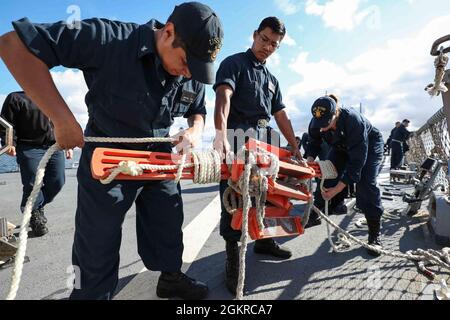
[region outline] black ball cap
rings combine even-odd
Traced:
[[[188,66],[193,78],[198,81],[207,84],[213,84],[215,79],[214,62],[222,46],[223,34],[223,28],[220,20],[216,13],[209,7],[198,2],[189,2],[176,6],[172,14],[168,20],[174,24],[176,33],[181,39],[185,45]]]
[[[311,125],[312,129],[317,129],[324,128],[328,127],[333,117],[336,112],[336,107],[337,109],[336,103],[333,99],[327,96],[325,96],[316,100],[312,106],[311,111],[313,118]]]

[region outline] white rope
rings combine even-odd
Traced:
[[[248,238],[248,216],[249,210],[251,206],[251,198],[249,190],[251,170],[252,165],[249,161],[245,166],[243,177],[244,177],[244,183],[242,192],[243,200],[243,209],[241,235],[241,246],[239,256],[239,273],[237,289],[236,294],[236,300],[243,300],[243,292],[245,281],[245,275],[246,263],[245,259],[247,250]]]
[[[441,279],[440,282],[440,289],[436,289],[435,291],[436,297],[438,300],[450,300],[450,290],[447,285],[446,281],[443,279]]]
[[[450,248],[444,248],[440,251],[430,249],[425,251],[421,249],[407,251],[406,253],[388,251],[383,249],[378,246],[372,246],[358,239],[342,229],[329,218],[328,211],[328,201],[325,202],[325,213],[321,212],[315,205],[312,209],[321,216],[327,223],[328,239],[332,247],[334,252],[340,252],[341,247],[349,247],[351,244],[350,239],[365,248],[372,251],[376,252],[381,255],[385,255],[389,256],[418,262],[420,270],[429,276],[434,277],[434,274],[426,268],[426,265],[437,265],[443,268],[450,270]],[[319,163],[322,173],[321,190],[323,191],[324,179],[334,179],[338,176],[336,172],[333,173],[333,169],[329,164]],[[331,238],[331,234],[329,229],[329,225],[333,226],[339,233],[338,236],[341,244],[338,246],[334,244]],[[363,221],[357,221],[362,224]]]
[[[220,182],[221,172],[221,164],[220,157],[217,152],[211,151],[206,153],[192,152],[193,164],[185,164],[186,155],[183,156],[179,164],[174,166],[159,166],[138,164],[128,161],[121,162],[117,168],[113,170],[107,180],[111,181],[121,173],[134,176],[141,175],[144,170],[172,170],[177,169],[176,182],[181,178],[183,169],[194,166],[194,182],[202,183]],[[56,143],[46,153],[41,160],[37,170],[35,184],[26,204],[20,231],[19,246],[17,251],[10,289],[6,300],[12,300],[16,297],[22,274],[28,236],[26,229],[30,221],[32,209],[42,185],[46,166],[53,153],[61,149]],[[420,262],[424,264],[431,264],[450,269],[450,248],[445,248],[440,251],[430,250],[425,251],[420,249],[413,251],[409,251],[405,254],[387,251],[367,244],[354,237],[335,224],[328,216],[328,201],[326,201],[326,215],[314,206],[313,208],[328,224],[332,226],[342,234],[341,241],[347,241],[347,237],[364,247],[377,253]],[[257,162],[253,153],[249,153],[238,192],[243,196],[243,214],[242,229],[238,284],[236,296],[239,300],[243,298],[243,291],[245,279],[245,260],[248,238],[248,215],[251,204],[251,184],[252,166]],[[103,138],[85,137],[85,142],[135,143],[175,142],[170,138],[141,138],[137,139],[127,138]],[[262,177],[267,178],[264,173],[276,178],[279,168],[279,163],[277,157],[271,157],[271,166],[268,172],[258,172],[259,193],[260,203],[264,209],[263,201],[266,191]],[[330,162],[319,162],[322,174],[321,189],[325,179],[334,179],[338,175]],[[332,241],[329,231],[329,241],[335,251],[337,248]]]
[[[434,96],[438,96],[441,92],[444,93],[448,91],[448,89],[443,81],[445,74],[445,69],[448,63],[449,59],[447,55],[443,53],[443,47],[442,49],[441,47],[439,56],[437,56],[434,63],[436,68],[436,72],[434,84],[431,84],[426,87],[426,91],[433,97]]]
[[[197,152],[193,151],[191,152],[193,163],[185,164],[187,155],[183,154],[179,164],[177,165],[160,165],[138,164],[133,161],[121,161],[118,166],[111,170],[108,177],[99,181],[103,184],[109,184],[120,174],[135,176],[139,176],[143,174],[145,170],[157,171],[172,170],[178,170],[174,180],[177,184],[182,177],[183,170],[186,168],[190,168],[194,167],[194,173],[193,182],[196,184],[206,184],[220,182],[221,178],[221,163],[220,156],[214,149],[206,152]]]
[[[256,165],[257,161],[255,152],[246,150],[245,145],[238,153],[236,157],[245,163],[244,172],[235,184],[230,178],[227,185],[231,186],[225,190],[223,197],[224,206],[228,213],[232,214],[236,213],[237,209],[242,207],[241,246],[239,254],[239,272],[238,283],[236,293],[236,299],[239,300],[243,299],[243,292],[245,281],[245,260],[248,242],[248,227],[249,211],[252,205],[251,199],[255,196],[256,208],[256,215],[259,228],[261,231],[265,227],[263,223],[265,214],[265,206],[268,188],[268,177],[276,179],[279,169],[279,159],[274,155],[262,149],[258,148],[257,152],[259,156],[269,157],[270,161],[270,168],[260,168]]]
[[[332,162],[328,160],[324,161],[319,161],[318,163],[320,167],[321,171],[321,178],[320,189],[323,193],[324,189],[324,184],[325,180],[331,179],[335,179],[338,177],[338,173]],[[339,252],[351,246],[351,243],[343,232],[338,234],[338,239],[337,243],[333,242],[329,224],[326,225],[327,231],[327,237],[330,244],[334,252]],[[329,202],[327,199],[325,202],[325,214],[329,219]]]
[[[177,141],[176,139],[170,138],[159,137],[143,138],[121,138],[101,137],[84,137],[84,141],[87,142],[108,143],[129,143],[133,144],[150,143],[172,143]]]
[[[444,248],[439,251],[430,249],[426,250],[420,249],[407,251],[406,253],[396,252],[385,250],[377,246],[372,246],[364,242],[353,236],[349,233],[345,231],[332,221],[329,217],[314,206],[313,210],[321,216],[325,221],[347,237],[352,241],[369,250],[376,252],[381,255],[385,255],[397,258],[405,259],[418,262],[423,262],[426,264],[437,265],[443,268],[450,269],[450,248]]]
[[[15,259],[14,267],[9,291],[6,300],[15,300],[18,291],[22,275],[28,237],[27,227],[31,218],[31,213],[38,194],[41,190],[45,173],[45,169],[49,160],[53,154],[62,149],[56,144],[49,148],[42,158],[38,166],[36,173],[35,182],[31,193],[27,200],[19,233],[19,244]],[[115,138],[93,137],[84,137],[84,142],[96,142],[119,143],[154,143],[173,142],[177,140],[170,138]],[[137,166],[131,166],[129,170],[131,174],[138,174],[140,170]]]
[[[23,270],[23,265],[25,256],[28,237],[27,227],[31,218],[31,213],[37,197],[42,187],[45,173],[45,168],[48,162],[54,153],[62,149],[56,144],[47,150],[40,162],[37,171],[36,170],[35,182],[31,193],[27,200],[22,221],[20,228],[19,245],[15,259],[10,289],[6,299],[9,300],[14,300],[17,294]]]

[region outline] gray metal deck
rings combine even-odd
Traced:
[[[372,258],[361,248],[355,246],[347,252],[339,254],[331,253],[326,234],[326,225],[322,225],[307,230],[303,236],[282,241],[293,250],[293,257],[286,261],[275,260],[253,253],[251,243],[247,255],[246,300],[340,299],[359,300],[405,300],[432,299],[434,286],[423,275],[419,274],[413,263],[388,257]],[[27,252],[30,262],[26,263],[17,299],[63,299],[68,297],[69,291],[66,285],[70,275],[67,271],[71,264],[71,247],[73,238],[76,201],[76,170],[67,170],[67,182],[59,196],[46,209],[50,233],[41,238],[29,239]],[[159,273],[146,271],[137,253],[135,229],[135,213],[134,208],[128,214],[123,226],[123,238],[121,252],[120,282],[116,299],[156,299],[155,288]],[[400,215],[406,205],[398,197],[393,201],[384,201],[385,208],[394,218],[384,220],[382,229],[384,244],[387,249],[405,251],[417,248],[439,248],[431,239],[426,226],[426,215],[411,217]],[[218,223],[205,242],[194,262],[183,264],[183,269],[189,275],[207,283],[210,289],[209,299],[233,299],[224,286],[224,243],[218,232]],[[189,182],[182,182],[185,210],[185,228],[206,208],[214,209],[217,201],[213,201],[218,193],[218,185],[196,186]],[[20,177],[18,173],[0,175],[0,197],[0,214],[15,224],[20,224],[19,204],[21,193]],[[355,223],[362,215],[352,210],[347,216],[331,216],[342,227],[361,239],[366,240],[368,231],[356,227]],[[0,270],[0,297],[5,298],[9,287],[12,268]],[[380,182],[386,183],[386,169],[380,177]],[[409,186],[397,185],[400,190],[410,190]],[[450,273],[443,273],[444,278],[448,280]],[[298,203],[296,210],[301,213],[302,208]]]

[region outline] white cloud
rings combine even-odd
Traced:
[[[292,38],[290,37],[288,33],[286,33],[285,37],[283,39],[282,44],[288,45],[289,46],[293,46],[297,45],[296,41]]]
[[[86,126],[88,119],[87,107],[85,103],[85,96],[88,90],[83,75],[82,71],[76,71],[69,69],[65,70],[56,72],[52,71],[51,74],[56,85],[59,91],[79,123],[83,128]]]
[[[305,7],[305,12],[310,15],[320,16],[323,20],[326,27],[335,28],[335,29],[348,31],[352,30],[359,25],[365,20],[367,21],[367,27],[372,29],[379,28],[380,18],[379,8],[376,6],[371,6],[359,11],[362,0],[330,0],[322,5],[318,3],[318,0],[307,0]]]
[[[412,121],[412,129],[418,129],[442,104],[440,97],[431,101],[423,88],[434,79],[434,58],[429,55],[429,50],[434,39],[438,38],[450,23],[450,15],[433,20],[421,30],[413,33],[407,38],[390,40],[382,46],[373,48],[342,65],[324,59],[315,61],[307,52],[301,52],[290,65],[290,69],[301,76],[303,80],[289,87],[285,100],[289,107],[289,112],[295,119],[295,129],[305,130],[310,119],[310,107],[313,101],[327,91],[337,93],[340,97],[345,106],[358,106],[362,101],[364,112],[371,122],[386,134],[397,120],[410,117]]]
[[[5,100],[7,96],[3,94],[0,94],[0,108],[2,107]]]
[[[267,66],[271,69],[279,68],[281,64],[281,57],[279,53],[278,52],[274,52],[267,60]]]
[[[274,2],[279,9],[286,15],[292,15],[296,13],[301,10],[301,5],[300,1],[292,0],[274,0]]]

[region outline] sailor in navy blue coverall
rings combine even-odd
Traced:
[[[399,169],[403,165],[405,152],[406,152],[405,147],[407,146],[406,141],[409,139],[410,133],[407,129],[409,125],[410,121],[405,119],[397,129],[393,130],[391,138],[391,169]]]
[[[325,184],[325,192],[321,193],[325,200],[331,200],[349,184],[356,183],[356,197],[357,205],[364,213],[368,223],[369,231],[369,244],[381,246],[380,236],[381,218],[384,210],[381,201],[381,194],[376,182],[382,165],[384,141],[382,136],[378,129],[372,126],[370,122],[361,114],[354,109],[338,108],[336,102],[328,96],[324,96],[315,101],[311,110],[313,117],[309,127],[310,138],[306,155],[308,162],[312,162],[319,155],[321,143],[324,139],[331,147],[327,157],[335,166],[339,174],[337,180],[327,180]],[[368,252],[373,255],[378,255],[373,251]]]
[[[98,137],[167,137],[174,118],[182,116],[188,119],[190,126],[182,135],[183,141],[193,144],[202,133],[205,113],[205,85],[214,83],[214,62],[222,44],[223,32],[219,18],[209,7],[192,1],[176,6],[166,25],[154,20],[142,25],[95,18],[81,21],[81,28],[71,28],[63,22],[48,24],[36,24],[24,19],[13,22],[15,32],[0,37],[0,55],[15,77],[42,110],[50,116],[55,124],[56,141],[62,147],[84,146],[77,175],[78,181],[78,197],[75,222],[76,226],[72,256],[74,266],[78,267],[80,287],[75,287],[71,295],[71,299],[112,299],[118,280],[122,223],[128,210],[135,203],[138,252],[147,269],[162,272],[157,285],[157,295],[164,298],[179,297],[186,299],[203,299],[209,290],[205,285],[188,277],[181,272],[183,247],[182,239],[183,207],[179,186],[172,181],[117,181],[105,186],[91,177],[90,163],[93,151],[97,146],[171,152],[172,146],[168,144],[84,144],[82,130],[53,86],[48,69],[61,65],[82,70],[89,91],[85,99],[90,116],[84,135]]]

